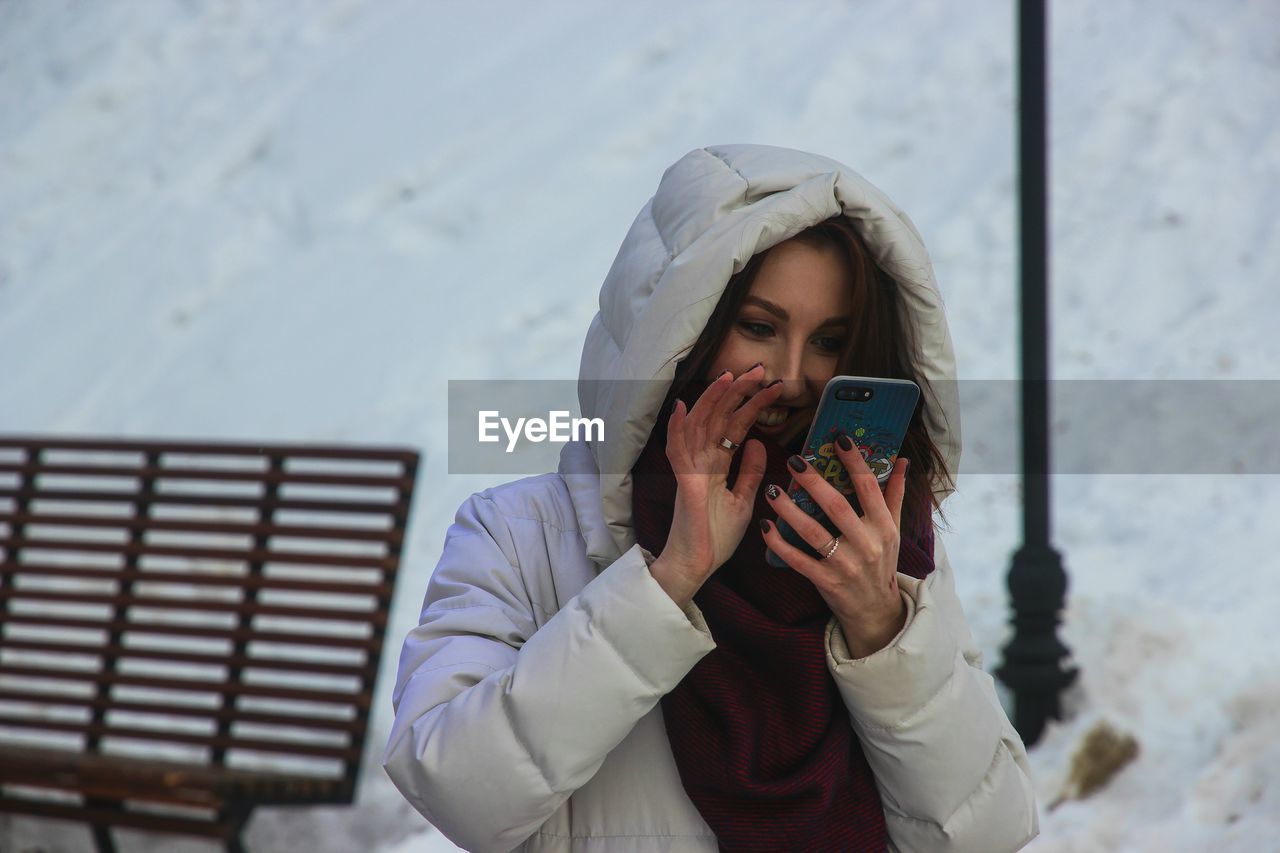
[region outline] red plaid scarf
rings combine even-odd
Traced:
[[[664,721],[684,788],[717,837],[722,850],[882,851],[888,847],[884,815],[875,781],[826,662],[824,631],[832,613],[812,583],[796,571],[768,566],[758,524],[752,522],[733,556],[713,574],[694,597],[717,644],[662,701]],[[673,514],[676,483],[664,450],[668,410],[664,411],[633,469],[633,517],[638,542],[656,555],[665,545]],[[785,488],[791,479],[785,460],[793,451],[752,429],[748,435],[764,442],[768,456],[765,478],[758,491],[753,520],[775,517],[762,492],[770,482]],[[899,570],[921,578],[933,569],[933,530],[930,522],[920,537],[901,539]],[[734,483],[742,455],[740,450],[732,462],[728,483]]]

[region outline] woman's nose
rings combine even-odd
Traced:
[[[783,389],[776,402],[779,405],[795,406],[802,402],[806,395],[807,383],[803,377],[789,376],[791,377],[783,377]]]
[[[783,380],[783,389],[777,401],[781,405],[794,405],[803,401],[807,394],[808,376],[801,354],[788,353],[774,363],[765,362],[765,384],[779,378]]]

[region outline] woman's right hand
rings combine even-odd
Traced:
[[[685,606],[710,575],[728,559],[738,547],[752,516],[756,494],[765,471],[766,453],[762,443],[754,439],[745,442],[743,459],[732,489],[726,483],[733,454],[719,443],[723,436],[740,443],[762,409],[768,408],[782,392],[781,379],[759,390],[738,409],[744,398],[759,388],[764,372],[759,363],[736,378],[727,370],[711,383],[687,413],[681,400],[677,400],[668,423],[666,453],[677,482],[672,524],[665,547],[649,569],[657,581],[679,606]]]

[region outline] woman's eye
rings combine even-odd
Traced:
[[[766,324],[756,323],[747,321],[743,321],[739,323],[740,328],[757,337],[765,337],[772,333],[772,328]]]
[[[843,348],[844,340],[838,337],[825,336],[818,339],[822,347],[832,352],[838,352]]]

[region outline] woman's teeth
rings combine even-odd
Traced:
[[[784,422],[790,414],[790,407],[772,407],[762,411],[757,417],[756,423],[765,426],[775,426]]]

